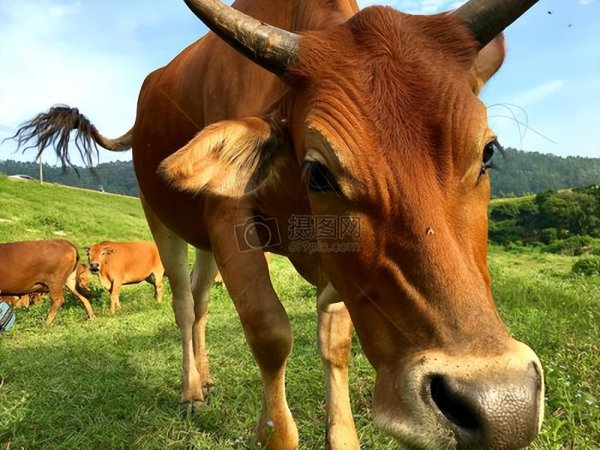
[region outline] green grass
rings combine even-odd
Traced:
[[[600,372],[600,277],[580,277],[571,275],[571,266],[577,258],[524,249],[511,253],[492,247],[490,254],[490,265],[496,302],[502,315],[514,336],[527,343],[536,350],[544,366],[547,389],[546,418],[543,432],[533,448],[573,448],[582,449],[597,448],[600,444],[600,382],[597,377]]]
[[[529,201],[535,199],[535,194],[527,194],[529,195],[525,195],[517,197],[509,197],[495,198],[491,200],[491,204],[494,205],[506,203],[512,203],[517,204]]]
[[[153,299],[151,286],[144,284],[122,288],[122,311],[111,317],[106,292],[92,303],[99,318],[87,322],[83,308],[70,296],[51,327],[42,326],[50,304],[46,301],[28,310],[19,310],[17,323],[12,331],[0,338],[0,449],[71,449],[154,448],[246,449],[260,407],[261,385],[258,371],[244,341],[242,329],[226,290],[221,286],[213,288],[207,334],[212,373],[217,387],[201,414],[186,419],[178,413],[181,372],[179,336],[168,300],[158,305]],[[546,369],[548,389],[546,423],[534,449],[595,448],[600,440],[600,416],[598,412],[599,324],[600,278],[573,278],[569,271],[575,258],[530,252],[512,253],[492,247],[490,260],[498,306],[512,333],[536,349]],[[52,238],[58,228],[79,247],[107,238],[122,239],[147,238],[149,234],[137,199],[74,190],[57,186],[12,182],[0,176],[0,241]],[[321,369],[315,341],[315,289],[300,279],[284,258],[273,257],[270,266],[275,286],[291,318],[295,340],[288,371],[288,400],[299,427],[302,449],[324,449],[325,415]],[[392,441],[372,427],[369,409],[375,375],[355,342],[351,367],[352,402],[363,449],[393,449]]]

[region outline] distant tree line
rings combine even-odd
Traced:
[[[572,157],[562,157],[534,152],[527,152],[510,148],[506,148],[504,155],[496,155],[493,160],[497,170],[490,171],[493,197],[521,196],[529,193],[533,194],[553,190],[572,188],[594,184],[600,184],[600,153],[598,158]]]
[[[493,242],[504,245],[511,244],[545,246],[547,251],[576,255],[589,252],[600,255],[600,184],[591,186],[559,191],[547,191],[533,196],[493,203],[490,208],[489,238]]]
[[[83,188],[132,196],[138,196],[138,187],[131,161],[116,161],[114,162],[98,164],[95,168],[95,174],[86,168],[78,167],[79,176],[74,170],[70,169],[65,172],[59,167],[43,164],[43,173],[44,181]],[[39,164],[34,162],[23,162],[10,160],[0,161],[0,172],[9,175],[21,174],[39,178]]]
[[[600,183],[600,158],[570,157],[565,158],[553,155],[522,151],[508,148],[503,155],[498,155],[493,159],[497,170],[491,171],[493,197],[507,197],[553,190],[583,186]],[[71,169],[65,174],[57,167],[44,164],[44,176],[47,181],[92,189],[99,189],[100,185],[108,192],[137,196],[138,190],[131,161],[99,164],[96,169],[97,178],[86,168],[78,168],[80,177]],[[8,160],[0,162],[0,171],[8,175],[17,174],[24,174],[38,178],[38,164],[33,162],[20,162]]]

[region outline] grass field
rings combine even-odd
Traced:
[[[104,292],[92,303],[98,318],[87,322],[83,308],[74,298],[69,298],[50,328],[42,324],[49,307],[48,301],[28,310],[19,310],[17,323],[11,332],[0,337],[0,449],[166,449],[246,449],[260,407],[261,387],[258,371],[247,348],[237,316],[225,289],[216,285],[211,296],[208,338],[213,375],[217,388],[200,415],[185,418],[179,414],[180,353],[179,336],[168,301],[158,304],[152,299],[152,286],[145,284],[122,289],[122,309],[113,317],[108,312],[108,296]],[[537,351],[547,371],[547,411],[543,433],[531,448],[542,449],[576,448],[585,449],[598,448],[600,441],[599,325],[600,277],[583,279],[570,276],[570,268],[575,258],[531,252],[511,253],[492,247],[490,258],[495,293],[501,314],[513,333]],[[149,234],[137,199],[76,190],[55,186],[12,182],[0,176],[0,242],[65,236],[80,248],[103,239],[149,238]],[[325,416],[320,364],[315,342],[314,289],[299,278],[283,257],[273,257],[270,265],[275,286],[291,318],[295,339],[288,371],[288,400],[299,427],[302,449],[324,449]],[[374,374],[355,341],[351,366],[352,403],[363,449],[394,449],[393,441],[372,428],[369,410]]]

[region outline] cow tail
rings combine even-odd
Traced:
[[[48,112],[38,114],[35,118],[22,124],[13,136],[5,139],[14,139],[17,143],[17,150],[22,149],[23,153],[30,148],[37,148],[37,158],[39,158],[46,148],[53,146],[57,156],[61,162],[63,172],[68,166],[77,170],[72,162],[68,151],[68,147],[71,135],[71,131],[75,130],[74,143],[86,167],[91,168],[98,159],[98,144],[109,151],[125,151],[130,149],[132,144],[132,134],[133,128],[123,135],[115,139],[109,139],[100,134],[96,128],[85,115],[81,114],[78,109],[62,105],[53,106]]]

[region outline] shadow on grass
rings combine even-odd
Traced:
[[[37,338],[35,344],[20,343],[18,338],[10,345],[0,349],[0,378],[3,384],[0,388],[0,448],[10,444],[15,448],[160,448],[163,444],[173,439],[186,447],[204,448],[202,442],[234,442],[240,438],[234,434],[227,415],[220,414],[225,400],[218,390],[214,401],[207,403],[205,410],[191,418],[183,418],[178,407],[181,372],[181,357],[178,332],[173,322],[160,323],[150,332],[140,332],[135,328],[112,323],[105,323],[106,327],[80,328],[71,336],[68,330],[49,327],[42,333],[50,337],[47,342]],[[131,322],[133,318],[129,313],[118,318],[122,322]],[[51,338],[53,330],[59,337]]]

